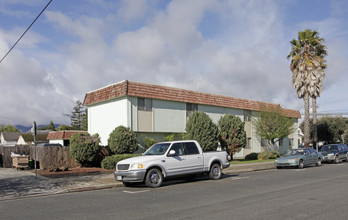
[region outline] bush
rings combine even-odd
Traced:
[[[245,156],[245,160],[258,160],[258,157],[259,153],[251,153]]]
[[[217,125],[215,125],[211,119],[206,113],[195,111],[190,115],[189,119],[186,124],[186,126],[187,138],[190,139],[198,141],[201,146],[203,151],[212,151],[216,150],[219,145],[219,133]]]
[[[218,125],[220,133],[220,142],[222,149],[226,149],[232,159],[233,154],[240,151],[242,147],[246,147],[246,133],[244,129],[244,123],[240,118],[240,117],[230,114],[226,114],[218,121]]]
[[[105,157],[105,158],[101,163],[101,167],[104,169],[114,169],[116,168],[116,164],[120,161],[124,159],[130,158],[133,157],[139,156],[142,154],[122,154],[118,155],[114,155]]]
[[[265,151],[261,153],[258,156],[258,160],[276,159],[276,158],[280,157],[280,156],[279,152],[275,151]]]
[[[172,134],[167,135],[164,139],[166,141],[174,141],[175,139],[175,134],[174,133]]]
[[[86,133],[75,133],[70,139],[70,156],[75,159],[76,159],[77,162],[83,166],[92,166],[97,165],[98,161],[98,156],[100,149],[99,145],[100,141],[100,139],[98,135],[97,134],[92,136],[90,134]]]
[[[150,148],[150,147],[156,143],[155,139],[150,137],[145,136],[144,138],[143,136],[143,142],[145,146],[146,149]]]
[[[110,148],[111,151],[116,154],[130,154],[134,153],[137,149],[138,148],[137,139],[136,133],[130,130],[130,129],[123,126],[118,126],[118,127],[114,129],[110,135],[108,140],[108,144]]]

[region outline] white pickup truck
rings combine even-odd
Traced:
[[[227,152],[223,151],[203,152],[198,142],[193,140],[188,141],[177,141],[157,143],[150,148],[141,156],[126,159],[118,162],[116,166],[116,171],[114,172],[114,176],[117,181],[122,181],[125,186],[129,186],[133,183],[140,182],[144,182],[149,187],[160,187],[164,178],[173,176],[197,174],[202,173],[209,173],[209,179],[220,179],[222,174],[221,170],[230,166],[227,157]]]

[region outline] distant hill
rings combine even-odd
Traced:
[[[29,130],[33,127],[31,126],[27,126],[19,125],[14,126],[20,131],[24,133],[25,132],[31,131]]]
[[[33,127],[31,126],[27,126],[19,125],[14,126],[20,131],[24,133],[30,131],[30,129]],[[47,127],[49,125],[38,125],[37,128],[43,127]],[[55,128],[58,128],[60,125],[61,124],[55,124]]]

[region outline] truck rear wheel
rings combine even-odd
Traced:
[[[151,168],[147,174],[146,173],[145,182],[146,186],[153,188],[160,187],[163,181],[163,177],[162,173],[159,169],[155,168]]]
[[[213,180],[216,180],[221,178],[222,174],[221,168],[219,164],[216,163],[212,165],[210,170],[209,173],[209,178]]]

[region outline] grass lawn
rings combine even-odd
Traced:
[[[232,161],[230,161],[230,164],[238,164],[251,163],[266,162],[274,162],[275,159],[261,160],[246,160],[242,159],[240,160],[236,159]]]

